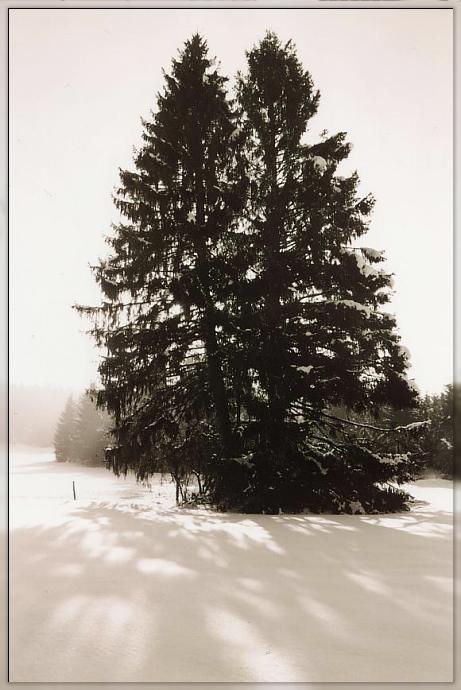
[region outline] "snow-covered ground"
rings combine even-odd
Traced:
[[[134,478],[118,479],[106,470],[56,464],[51,452],[12,448],[10,459],[10,681],[21,682],[260,681],[322,682],[331,681],[446,682],[452,680],[452,483],[441,480],[423,480],[410,487],[418,501],[409,513],[381,516],[275,516],[224,514],[175,507],[173,487],[156,480],[150,488],[136,484]],[[77,501],[72,500],[72,480],[76,483]]]

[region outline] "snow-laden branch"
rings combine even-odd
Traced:
[[[372,429],[372,430],[384,432],[394,432],[411,431],[424,428],[430,425],[432,421],[427,420],[411,423],[407,425],[394,427],[381,427],[361,422],[357,422],[338,417],[324,412],[320,413],[325,417],[332,419],[346,425],[351,425],[356,427]]]

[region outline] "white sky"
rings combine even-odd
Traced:
[[[171,58],[196,29],[207,38],[211,54],[219,58],[223,73],[231,77],[245,66],[244,53],[271,28],[284,40],[293,39],[304,67],[309,70],[322,95],[318,113],[311,123],[312,133],[346,131],[354,147],[345,170],[358,169],[364,193],[372,192],[377,199],[371,229],[364,244],[386,250],[387,269],[395,273],[395,295],[391,309],[396,313],[403,344],[410,349],[413,365],[411,372],[422,391],[437,392],[452,379],[453,280],[452,161],[452,11],[443,9],[239,10],[173,10],[20,10],[10,10],[10,382],[84,389],[96,377],[96,354],[89,337],[83,333],[88,324],[70,309],[73,303],[98,304],[100,295],[87,265],[107,250],[103,237],[116,215],[110,196],[120,167],[132,167],[132,148],[140,143],[140,116],[147,116],[163,83],[161,68],[169,69]]]

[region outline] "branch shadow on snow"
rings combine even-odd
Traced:
[[[418,511],[388,516],[254,516],[183,510],[157,512],[99,503],[76,507],[65,526],[15,529],[11,541],[11,625],[12,681],[204,682],[209,681],[441,681],[451,679],[451,608],[449,566],[452,514],[444,512]]]

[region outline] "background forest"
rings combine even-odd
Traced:
[[[392,428],[429,420],[430,424],[418,428],[418,432],[408,441],[406,436],[404,444],[397,434],[385,437],[388,451],[395,454],[403,452],[410,453],[414,457],[418,467],[416,475],[420,477],[435,474],[445,478],[452,478],[454,473],[454,440],[455,432],[459,433],[459,422],[454,414],[454,397],[452,385],[447,385],[440,395],[424,395],[416,409],[399,411],[384,407],[379,418]],[[84,395],[77,406],[70,398],[61,414],[57,427],[54,442],[55,454],[58,461],[76,462],[84,464],[97,465],[106,465],[105,448],[110,446],[112,439],[110,432],[111,422],[110,417],[102,411],[97,409],[89,396]],[[377,421],[368,414],[354,414],[349,410],[340,408],[334,411],[351,420],[372,425]],[[369,440],[375,444],[380,442],[380,433],[368,428]],[[86,411],[82,416],[82,409]]]

